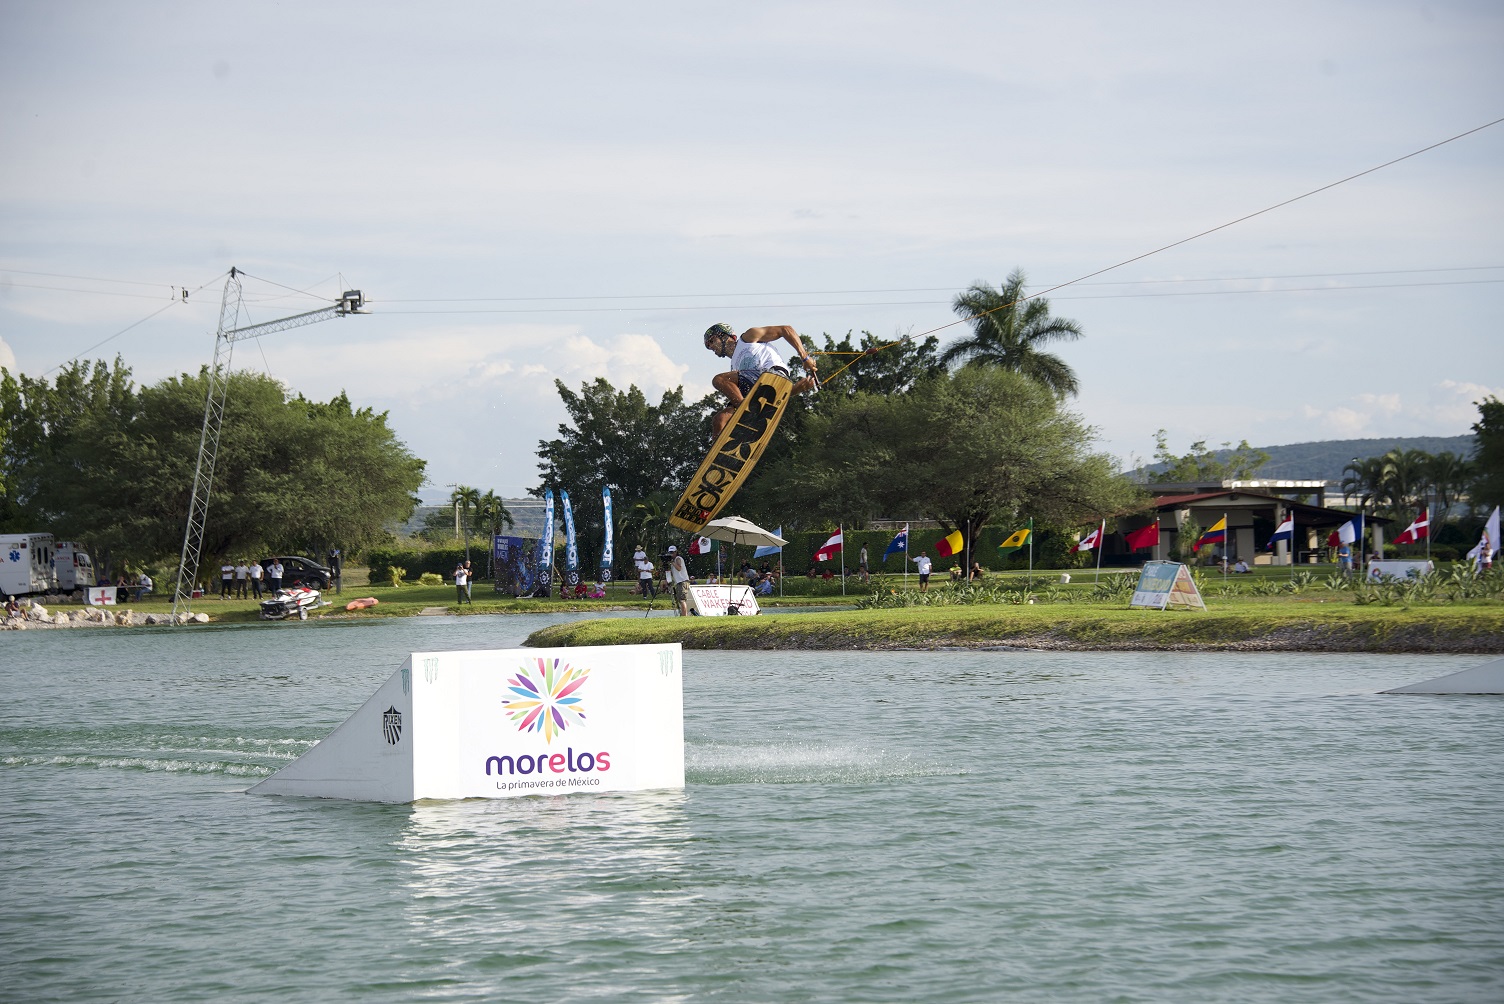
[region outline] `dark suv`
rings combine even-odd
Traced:
[[[275,558],[262,559],[260,563],[266,571],[265,582],[270,580],[270,567],[273,561],[280,561],[283,566],[282,588],[290,588],[297,585],[305,585],[316,589],[327,590],[331,583],[331,569],[308,558],[297,556],[279,556]]]

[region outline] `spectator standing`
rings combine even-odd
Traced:
[[[463,604],[469,601],[473,607],[473,602],[469,597],[468,593],[469,571],[464,562],[459,562],[454,571],[454,579],[457,592],[457,603]]]
[[[282,589],[282,582],[285,570],[279,559],[274,557],[267,569],[268,588],[270,592],[274,594]]]
[[[221,568],[221,599],[228,599],[232,598],[232,593],[234,580],[235,568],[234,564],[227,559]]]
[[[870,582],[870,578],[868,566],[868,550],[865,543],[860,547],[859,558],[859,575],[862,582],[866,583]]]
[[[474,573],[471,560],[467,559],[462,563],[466,573],[466,602],[470,602],[473,606],[473,598],[472,600],[473,589]]]
[[[235,587],[235,596],[239,599],[248,598],[249,567],[246,559],[241,558],[234,567]]]
[[[678,606],[679,616],[685,617],[689,616],[689,576],[683,558],[678,553],[676,546],[672,545],[668,548],[669,561],[667,569],[667,577],[672,586],[674,598]]]
[[[253,561],[249,563],[248,572],[252,592],[255,599],[259,600],[262,595],[262,581],[265,571],[262,565],[257,561]]]
[[[342,592],[342,553],[340,548],[334,547],[329,550],[329,563],[331,580],[337,594]]]
[[[919,578],[919,591],[927,592],[929,580],[932,570],[932,562],[925,551],[921,551],[919,555],[911,560],[915,563]]]
[[[633,556],[634,563],[638,571],[638,576],[640,593],[650,599],[655,598],[656,594],[654,583],[654,567],[652,562],[648,559],[643,546],[639,544]]]

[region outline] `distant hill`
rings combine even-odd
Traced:
[[[1472,454],[1474,443],[1473,435],[1448,437],[1404,437],[1325,441],[1257,447],[1270,455],[1270,460],[1255,473],[1255,478],[1338,481],[1342,478],[1344,468],[1354,459],[1381,455],[1391,450],[1419,450],[1429,453],[1451,452],[1466,457]],[[1153,464],[1140,469],[1145,474],[1152,474],[1164,469],[1165,465]],[[1231,451],[1219,450],[1216,455],[1219,460],[1226,460]]]

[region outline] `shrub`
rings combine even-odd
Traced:
[[[392,587],[400,587],[403,583],[407,570],[404,568],[396,566],[387,566],[385,570],[387,579]],[[374,572],[371,577],[373,581],[376,581],[376,576]]]
[[[425,586],[441,586],[445,584],[444,578],[437,573],[431,572],[422,572],[419,577],[419,584]]]

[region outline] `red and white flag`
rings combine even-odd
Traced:
[[[843,550],[843,530],[839,528],[836,533],[831,536],[814,555],[814,561],[826,561]]]
[[[709,553],[713,546],[710,538],[702,536],[700,536],[690,542],[686,551],[692,555],[697,555]]]
[[[1100,543],[1105,527],[1105,520],[1095,528],[1072,549],[1076,552],[1086,552],[1095,549]]]
[[[1427,539],[1429,535],[1429,507],[1426,507],[1416,518],[1409,527],[1395,538],[1394,543],[1401,544],[1416,543]]]

